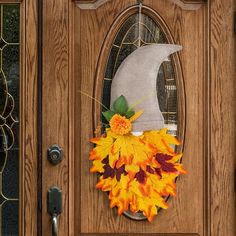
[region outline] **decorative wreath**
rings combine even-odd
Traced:
[[[167,129],[145,131],[139,136],[132,135],[132,124],[142,115],[143,111],[134,112],[134,110],[129,108],[126,100],[124,96],[120,96],[113,104],[113,110],[108,110],[102,114],[109,123],[109,125],[102,136],[94,138],[90,140],[95,146],[91,151],[89,157],[93,164],[90,171],[100,173],[100,177],[98,182],[96,188],[109,193],[110,205],[111,208],[117,206],[119,216],[125,211],[129,210],[135,213],[141,210],[150,222],[158,212],[158,208],[168,209],[168,205],[165,199],[168,195],[176,196],[176,187],[175,180],[178,175],[187,173],[179,162],[183,153],[177,154],[172,146],[181,144],[175,137],[167,133]]]

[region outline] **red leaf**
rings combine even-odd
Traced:
[[[177,169],[176,169],[174,164],[172,163],[166,162],[172,159],[173,157],[169,155],[160,153],[159,152],[156,156],[157,163],[158,162],[161,166],[161,170],[165,172],[174,173],[172,172],[177,172]]]

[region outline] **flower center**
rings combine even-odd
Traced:
[[[126,134],[130,132],[132,127],[130,120],[129,120],[126,118],[120,115],[116,114],[117,115],[114,115],[110,121],[110,126],[112,131],[115,133],[122,135]]]

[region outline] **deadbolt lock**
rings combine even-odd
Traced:
[[[49,149],[48,147],[48,160],[51,164],[55,165],[59,164],[62,160],[62,149],[57,145],[56,144],[52,145]]]

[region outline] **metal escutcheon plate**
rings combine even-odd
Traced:
[[[60,148],[57,144],[53,144],[49,149],[48,147],[48,160],[51,164],[55,165],[59,164],[62,160],[62,148]]]

